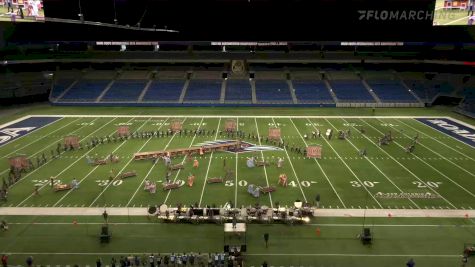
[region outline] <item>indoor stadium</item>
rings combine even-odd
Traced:
[[[475,77],[474,1],[470,0],[351,0],[108,0],[0,0],[0,253],[2,266],[111,267],[192,267],[283,266],[306,267],[381,266],[432,267],[475,266]]]

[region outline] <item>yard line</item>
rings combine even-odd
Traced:
[[[286,154],[293,172],[297,181],[299,185],[300,190],[306,203],[308,203],[306,196],[303,190],[299,179],[294,167],[287,150],[284,145],[284,150]],[[274,117],[272,117],[272,122],[273,120],[274,125],[277,125],[275,121]],[[280,139],[281,143],[283,140],[281,137]]]
[[[257,135],[258,141],[259,139],[259,145],[262,145],[260,140],[260,136],[258,127],[257,120],[258,119],[254,118],[256,127]],[[268,188],[269,186],[268,176],[267,173],[266,167],[264,164],[264,170],[267,186]],[[269,196],[271,208],[273,209],[273,203],[271,194],[273,193],[269,192],[268,194]],[[264,155],[262,151],[260,151],[263,159],[265,161]]]
[[[440,171],[422,159],[418,156],[414,154],[412,154],[414,157],[418,159],[426,165],[428,166],[444,177],[451,182],[456,185],[464,191],[471,195],[473,197],[475,197],[475,194],[465,188]],[[383,133],[376,128],[374,126],[367,124],[374,129],[382,134]],[[397,142],[395,141],[393,142],[404,150],[404,147]],[[419,142],[418,144],[420,144]]]
[[[323,174],[334,192],[338,198],[345,209],[346,209],[346,206],[342,199],[331,182],[327,175],[318,161],[314,157],[314,160],[317,164],[319,168]],[[308,143],[305,140],[296,126],[292,119],[290,119],[294,127],[302,140],[306,146],[307,147],[308,147]]]
[[[45,138],[62,129],[79,120],[81,119],[79,118],[76,119],[61,127],[53,131],[48,133],[48,134],[43,136],[43,137],[36,139],[33,141],[19,148],[14,151],[3,156],[0,158],[5,158],[10,156],[13,154],[14,154],[20,150],[25,148]],[[65,118],[61,118],[60,120],[61,120]],[[51,145],[51,144],[47,146],[47,147]],[[56,122],[60,121],[58,120],[59,121],[54,121]]]
[[[95,203],[102,195],[113,183],[109,183],[100,193],[93,201],[89,206],[90,207],[92,207]],[[129,161],[125,164],[123,168],[119,171],[114,179],[118,177],[123,171],[134,159],[132,156]],[[152,136],[139,148],[138,152],[140,152],[146,145],[151,139],[152,141],[153,136]],[[136,131],[140,130],[140,129],[148,123],[151,119],[151,117],[143,123],[140,127],[135,130]]]
[[[372,165],[392,184],[402,193],[404,193],[404,191],[399,188],[385,173],[370,160],[367,156],[362,156]],[[325,119],[337,132],[338,130],[328,119]],[[358,149],[347,137],[346,140],[347,141],[358,151]],[[408,200],[414,204],[417,208],[420,208],[412,199],[408,198]]]
[[[151,173],[154,168],[157,164],[153,164],[152,166],[142,181],[138,186],[137,188],[130,199],[129,200],[126,205],[126,207],[128,207],[138,192],[140,188]],[[176,133],[174,133],[172,137],[171,137],[169,141],[165,146],[163,150],[166,150],[176,135]],[[159,131],[167,120],[168,121],[169,118],[167,118],[164,123],[162,123],[158,129]],[[182,125],[186,120],[186,117],[185,120],[182,121]]]
[[[317,253],[313,254],[309,253],[281,254],[277,253],[261,254],[248,254],[247,252],[246,256],[302,256],[317,257],[321,256],[338,257],[392,257],[415,258],[460,258],[463,256],[459,254],[451,254],[447,255],[439,254],[422,254],[418,255],[410,254],[348,254]],[[3,252],[3,254],[12,255],[135,255],[152,254],[156,252],[156,251],[147,252],[141,251],[132,252],[128,251],[129,252],[57,252],[53,253],[49,252]],[[177,252],[160,252],[160,254],[165,255],[170,255]]]
[[[380,203],[369,190],[367,187],[347,164],[336,150],[331,144],[325,137],[321,138],[327,143],[341,161],[347,168],[358,181],[361,185],[366,191],[381,208],[383,208],[383,207]],[[311,123],[310,119],[308,118],[307,117],[307,121]],[[318,129],[314,126],[312,126],[313,128],[317,130]]]
[[[214,152],[212,152],[210,158],[207,169],[205,177],[203,184],[202,190],[198,207],[201,207],[202,200],[206,184],[209,172],[210,167],[212,160]],[[217,126],[215,138],[214,140],[217,140],[217,138],[221,121],[221,117],[218,122],[218,126]]]
[[[165,205],[167,201],[172,190],[168,190],[167,196],[166,197],[164,201],[164,203]],[[181,169],[180,168],[177,172],[173,181],[175,183],[177,178],[181,171]],[[189,146],[189,148],[191,148],[197,135],[195,134]],[[204,117],[202,117],[198,127],[198,129],[199,131],[201,127],[204,119]],[[186,159],[186,156],[185,156],[182,161],[181,164],[185,164],[184,163]]]
[[[91,174],[100,166],[98,165],[92,169],[88,174],[79,181],[79,185],[80,184]],[[53,206],[54,207],[56,206],[73,191],[71,190],[69,190],[66,194],[62,195],[64,196],[58,200]],[[114,153],[128,141],[129,140],[126,140],[123,142],[116,148],[111,152],[112,154]],[[135,118],[133,118],[126,122],[127,123],[128,123],[134,119]],[[137,129],[138,130],[146,124],[143,124],[142,126]],[[161,124],[160,129],[162,126]]]
[[[238,183],[238,159],[239,153],[236,153],[235,162],[235,198],[234,207],[238,207],[237,203],[237,199]],[[239,130],[239,117],[237,117],[236,121],[236,125],[238,132]]]
[[[45,151],[45,149],[46,148],[62,140],[63,140],[62,138],[55,141],[44,148],[42,149],[41,149],[28,157],[30,159],[34,156],[40,153]],[[79,128],[74,130],[74,131],[69,132],[68,135],[70,135],[78,131],[87,126],[88,125],[84,125]],[[1,175],[9,171],[9,169],[3,170],[0,174]],[[90,122],[93,122],[100,118],[95,118],[95,119]],[[41,167],[45,165],[46,164],[44,164],[40,166]],[[38,167],[33,171],[37,171],[35,170],[39,168],[39,167]],[[65,152],[61,152],[62,155]]]
[[[396,119],[399,123],[403,124],[417,132],[422,134],[437,142],[450,149],[467,158],[473,161],[475,161],[475,159],[469,156],[450,146],[427,134],[409,125],[398,119]],[[428,128],[432,129],[431,127]],[[426,126],[428,127],[427,124]],[[424,123],[423,125],[425,125]]]
[[[60,175],[70,168],[79,161],[85,156],[89,154],[92,150],[94,150],[97,146],[90,150],[63,170],[54,177],[56,177]],[[94,131],[79,141],[82,141],[103,128],[116,119],[117,118],[114,118]],[[34,193],[31,194],[25,199],[17,205],[17,207],[21,206],[21,205],[33,196],[34,196]],[[49,184],[47,183],[46,183],[37,190],[40,190]],[[49,162],[51,162],[50,160]],[[26,179],[26,176],[25,177]]]
[[[469,18],[469,16],[466,16],[461,18],[445,23],[441,25],[449,25],[457,22],[461,20],[463,20]]]
[[[438,155],[441,159],[443,159],[457,167],[468,174],[474,177],[475,177],[475,174],[474,174],[457,164],[452,161],[446,157],[428,147],[421,142],[417,142],[417,144],[418,144],[430,151],[434,154]],[[412,139],[413,138],[409,136],[403,132],[401,132],[403,135],[410,139]],[[390,127],[394,129],[398,130],[393,126]],[[384,122],[382,121],[378,119],[380,122]]]
[[[455,209],[457,209],[455,205],[454,205],[449,201],[441,195],[434,189],[426,185],[426,183],[415,174],[411,171],[405,166],[397,160],[391,155],[374,142],[369,138],[367,136],[363,135],[364,137],[377,147],[384,153],[387,155],[397,163],[414,177],[422,183],[427,186],[428,189],[441,196],[442,200],[443,199],[450,205]],[[360,119],[362,122],[372,127],[372,126],[367,123],[364,120]],[[356,129],[353,125],[352,127],[356,130]],[[344,118],[343,120],[346,122],[347,122]]]

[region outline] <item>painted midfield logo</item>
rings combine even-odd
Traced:
[[[283,151],[283,149],[277,147],[271,146],[262,145],[258,145],[242,141],[241,142],[241,147],[242,148],[237,151],[230,149],[232,150],[230,150],[226,152],[237,153],[255,152],[264,151]],[[201,143],[195,145],[197,146],[207,146],[223,144],[227,144],[237,142],[234,140],[218,140],[214,141],[208,141]]]

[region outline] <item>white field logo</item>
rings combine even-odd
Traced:
[[[442,120],[429,120],[427,121],[438,126],[446,130],[454,133],[464,138],[468,139],[473,142],[475,142],[475,133],[464,129],[460,129],[458,126],[454,125],[451,124],[446,121]]]
[[[237,151],[233,150],[229,150],[226,152],[237,153],[255,152],[264,151],[283,151],[283,149],[274,146],[258,145],[242,141],[241,142],[241,146],[240,150]],[[237,142],[234,140],[217,140],[215,141],[208,141],[201,143],[196,144],[196,146],[203,146],[203,147],[215,145],[227,144]]]
[[[2,144],[7,142],[10,140],[25,134],[21,132],[30,132],[35,129],[37,128],[35,127],[23,127],[21,128],[8,128],[0,130],[0,144]]]

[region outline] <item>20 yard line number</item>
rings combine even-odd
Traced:
[[[304,187],[310,187],[311,185],[317,183],[314,181],[304,181],[306,180],[300,182],[300,184]],[[225,186],[229,187],[233,187],[235,185],[234,181],[228,180],[225,182]],[[295,181],[290,181],[289,180],[288,185],[294,188],[296,188],[298,187],[298,183]],[[240,180],[238,183],[239,186],[244,187],[248,185],[248,182],[245,180]]]

